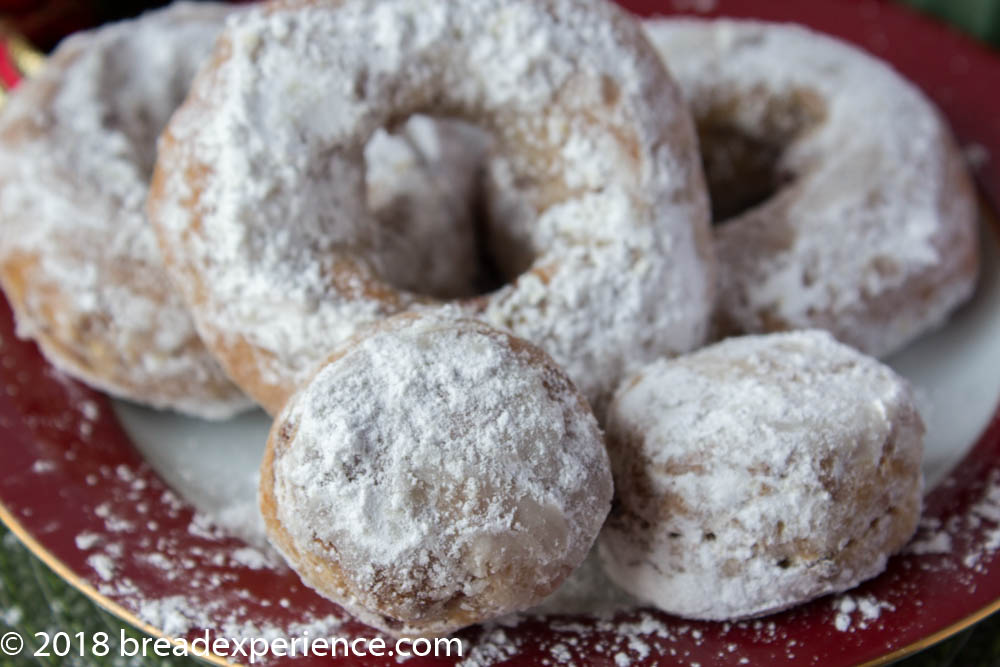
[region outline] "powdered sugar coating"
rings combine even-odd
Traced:
[[[181,100],[231,8],[222,5],[181,3],[172,8],[71,37],[62,43],[36,78],[23,82],[12,95],[0,123],[0,280],[17,316],[19,334],[37,340],[51,363],[95,386],[128,399],[205,417],[224,418],[250,406],[250,402],[230,381],[199,340],[182,301],[169,284],[144,208],[159,132]]]
[[[371,334],[338,351],[289,402],[273,426],[261,474],[261,505],[270,538],[306,582],[368,623],[393,633],[441,633],[538,603],[583,561],[609,509],[612,491],[608,459],[595,418],[568,379],[541,350],[480,323],[404,314],[382,322]]]
[[[412,113],[444,114],[472,120],[492,133],[537,214],[530,241],[531,263],[515,281],[488,295],[459,302],[464,311],[539,344],[559,362],[599,410],[628,365],[696,347],[704,340],[712,293],[707,204],[691,124],[672,82],[633,18],[601,0],[486,0],[457,4],[435,0],[320,1],[279,3],[252,10],[231,24],[214,57],[164,135],[150,209],[175,277],[191,305],[200,330],[240,384],[273,411],[334,345],[367,324],[402,310],[439,307],[440,303],[388,284],[385,229],[374,223],[362,197],[361,149],[374,131]]]
[[[906,383],[887,367],[839,343],[825,332],[811,331],[730,339],[676,360],[654,362],[625,382],[609,410],[607,435],[618,500],[598,543],[608,576],[626,590],[668,612],[690,618],[717,620],[747,617],[777,611],[825,594],[845,590],[883,571],[889,555],[900,550],[914,532],[921,507],[923,426]]]
[[[831,331],[838,339],[876,356],[885,356],[943,322],[949,313],[970,295],[976,282],[978,263],[977,205],[968,174],[947,126],[928,99],[887,64],[839,40],[793,25],[731,20],[670,19],[646,21],[646,32],[669,66],[690,104],[708,152],[712,142],[704,139],[713,132],[738,133],[776,152],[777,194],[716,227],[720,298],[718,319],[723,334],[817,327]],[[724,158],[714,168],[727,169]]]

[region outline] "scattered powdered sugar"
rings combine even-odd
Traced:
[[[855,597],[848,595],[843,595],[833,599],[832,603],[836,612],[834,619],[834,625],[838,631],[843,632],[866,629],[869,625],[880,617],[883,610],[893,611],[895,607],[890,603],[878,600],[871,596],[861,596]]]
[[[93,426],[100,414],[99,406],[93,401],[89,400],[83,400],[78,406],[83,418],[79,423],[78,431],[81,438],[88,441],[93,431]]]
[[[84,400],[79,403],[78,407],[85,420],[91,422],[96,421],[100,414],[100,409],[96,402],[92,400]]]
[[[982,497],[972,508],[972,513],[977,516],[993,523],[1000,523],[1000,486],[991,483],[986,489]]]
[[[270,537],[305,581],[367,622],[390,632],[445,632],[468,624],[468,613],[487,618],[526,607],[539,600],[539,591],[550,591],[586,556],[611,503],[611,481],[605,450],[594,418],[562,372],[540,352],[478,322],[405,315],[388,320],[325,367],[291,400],[272,431],[273,469],[262,472],[261,496]]]
[[[257,549],[252,547],[243,547],[233,551],[231,557],[233,562],[244,567],[252,569],[261,569],[270,567],[274,567],[278,564],[272,554]]]
[[[228,607],[229,602],[210,603],[206,605],[193,605],[185,596],[170,596],[157,599],[141,599],[137,612],[140,619],[163,632],[167,637],[182,637],[195,628],[213,627],[219,637],[238,639],[245,638],[259,638],[271,640],[281,637],[287,638],[304,637],[331,637],[342,636],[339,631],[342,621],[337,615],[329,615],[280,626],[271,624],[259,624],[249,620],[239,618],[239,613],[230,613],[228,620],[218,623],[218,613]]]
[[[952,549],[952,540],[950,535],[946,532],[933,532],[929,534],[919,532],[917,537],[907,547],[906,552],[917,555],[940,554],[950,553]],[[921,528],[928,524],[922,519],[920,523]]]
[[[466,312],[538,343],[562,365],[598,410],[629,364],[689,350],[703,342],[711,297],[706,198],[701,187],[693,130],[674,86],[642,40],[635,21],[609,3],[556,0],[541,5],[527,0],[491,0],[472,6],[426,1],[380,1],[251,10],[230,22],[215,65],[197,78],[193,94],[172,121],[161,143],[157,195],[151,199],[152,218],[177,263],[172,273],[193,304],[199,329],[210,345],[228,359],[229,369],[249,375],[242,384],[276,408],[334,345],[386,314],[438,303],[387,283],[386,262],[399,261],[383,225],[374,224],[364,198],[363,150],[371,134],[395,120],[420,111],[464,116],[491,132],[536,214],[521,265],[500,267],[519,279],[481,298],[461,301]],[[245,363],[247,345],[257,366]],[[505,248],[490,248],[502,259]]]
[[[115,570],[114,563],[108,555],[102,554],[93,554],[87,558],[87,562],[104,581],[113,581],[115,574]]]
[[[77,549],[86,551],[91,549],[102,539],[100,535],[90,532],[82,532],[75,536],[75,544]]]
[[[945,557],[945,566],[963,568],[973,573],[985,572],[984,560],[992,560],[1000,548],[1000,470],[992,470],[977,500],[965,515],[955,515],[944,521],[931,517],[926,517],[921,520],[918,533],[908,548],[908,552],[917,555],[937,555]]]
[[[970,257],[976,258],[978,205],[961,155],[939,113],[921,91],[885,63],[840,40],[797,25],[693,18],[646,21],[644,29],[676,78],[699,124],[710,183],[728,169],[731,188],[754,187],[741,165],[738,138],[754,147],[744,163],[774,152],[766,200],[739,212],[714,230],[719,264],[720,322],[725,334],[811,328],[829,329],[840,340],[875,356],[884,356],[945,321],[948,314],[971,294],[977,277]]]
[[[3,137],[0,143],[0,271],[17,316],[18,334],[38,340],[51,363],[103,390],[135,401],[221,419],[250,406],[199,341],[184,305],[166,279],[156,241],[144,211],[158,133],[180,101],[230,9],[224,5],[180,3],[168,9],[72,36],[63,42],[37,76],[22,83],[11,96],[0,119]],[[17,277],[23,270],[27,284],[18,289]]]
[[[56,463],[52,461],[39,459],[34,462],[31,469],[34,474],[43,474],[49,472],[51,472],[57,468]]]
[[[552,634],[538,646],[532,646],[544,652],[543,664],[588,664],[597,656],[610,658],[617,665],[645,664],[651,656],[670,659],[671,664],[692,665],[698,663],[691,660],[689,641],[697,648],[705,644],[705,638],[702,632],[688,623],[678,619],[668,620],[655,612],[636,608],[627,613],[592,616],[578,615],[572,620],[557,616],[544,619]],[[518,624],[536,617],[523,615],[485,624],[469,643],[464,659],[458,664],[464,667],[482,667],[499,663],[517,656],[528,647],[522,634],[516,631]],[[776,636],[775,625],[756,622],[751,626],[762,639],[773,640]]]
[[[233,596],[255,602],[258,595],[248,590],[232,590],[238,576],[233,571],[240,568],[284,570],[278,554],[248,546],[233,546],[230,535],[213,525],[209,517],[196,514],[191,519],[190,532],[207,540],[204,546],[179,546],[175,539],[154,527],[141,530],[117,512],[115,503],[107,502],[94,507],[94,514],[104,521],[104,533],[82,532],[75,537],[76,548],[88,552],[86,562],[101,581],[96,585],[98,592],[133,610],[141,621],[159,630],[169,637],[183,637],[193,630],[211,628],[218,636],[236,639],[254,637],[267,638],[309,636],[337,637],[343,622],[342,615],[299,610],[297,621],[283,624],[263,623],[255,618],[247,605],[233,604]],[[151,594],[146,588],[149,584],[145,579],[136,581],[126,574],[134,562],[158,569],[157,579],[169,583],[167,594]],[[134,526],[130,529],[147,535],[138,541],[141,548],[127,552],[120,543],[107,538],[120,531],[122,525]],[[120,468],[107,473],[131,478],[126,495],[121,500],[134,506],[137,498],[144,497],[144,489],[133,471]],[[185,506],[172,492],[165,491],[159,499],[168,519],[174,519]],[[198,567],[198,562],[207,563],[209,567]]]
[[[977,143],[971,143],[964,146],[963,150],[966,161],[972,169],[977,170],[986,166],[991,161],[991,155],[989,149],[984,145]]]

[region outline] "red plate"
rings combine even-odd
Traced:
[[[130,443],[103,396],[66,378],[48,366],[33,344],[18,340],[6,303],[0,304],[0,429],[5,461],[0,476],[0,517],[39,557],[97,602],[153,634],[231,638],[276,634],[374,636],[371,630],[344,617],[339,608],[305,588],[293,572],[257,559],[244,543],[208,526],[156,476]],[[610,664],[626,661],[689,665],[794,664],[846,665],[887,662],[943,639],[1000,607],[1000,413],[956,470],[928,496],[920,541],[928,548],[892,559],[887,573],[851,592],[849,602],[824,599],[757,622],[730,624],[685,622],[651,610],[622,613],[610,619],[563,617],[522,621],[513,627],[465,630],[461,635],[483,660],[512,663],[562,662]],[[987,156],[1000,154],[1000,61],[992,52],[943,26],[887,2],[840,0],[719,0],[673,0],[677,8],[713,5],[712,14],[799,22],[859,44],[887,60],[924,88],[945,112],[962,141],[982,147],[977,176],[994,209],[1000,200],[1000,171]],[[676,12],[664,3],[638,0],[624,3],[642,15]],[[364,663],[397,665],[395,657],[369,658]],[[329,658],[299,658],[299,664],[328,664]],[[440,660],[412,658],[407,664],[436,663]]]

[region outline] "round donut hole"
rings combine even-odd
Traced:
[[[485,186],[485,168],[494,142],[490,133],[471,123],[454,118],[413,114],[375,132],[364,149],[368,204],[388,239],[381,277],[394,288],[433,298],[447,300],[473,298],[496,291],[529,269],[534,260],[534,253],[507,231],[506,226],[490,219]]]
[[[779,97],[762,91],[753,91],[743,96],[716,101],[706,109],[698,111],[695,118],[700,145],[703,165],[711,201],[713,225],[721,225],[768,201],[794,181],[797,175],[784,164],[784,156],[792,143],[822,121],[826,114],[825,104],[817,93],[803,89],[795,89]],[[744,109],[760,110],[750,114],[752,118],[740,115]]]
[[[702,154],[702,160],[711,201],[712,221],[714,225],[720,225],[769,200],[783,187],[793,180],[793,176],[779,169],[780,159],[784,151],[784,146],[744,133],[740,128],[721,124],[699,124],[698,131]]]

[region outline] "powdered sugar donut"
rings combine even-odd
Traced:
[[[155,139],[171,113],[180,104],[200,62],[207,56],[229,8],[219,4],[181,4],[139,18],[72,36],[62,43],[36,78],[23,82],[11,97],[0,119],[0,279],[16,316],[19,334],[36,340],[52,364],[98,388],[135,401],[206,417],[223,418],[252,405],[235,387],[199,340],[182,300],[170,287],[144,207],[155,155]]]
[[[721,335],[816,327],[831,331],[838,339],[877,356],[887,355],[943,321],[973,290],[978,270],[977,204],[967,171],[947,126],[925,96],[886,64],[845,43],[797,26],[746,21],[685,19],[646,21],[646,33],[669,65],[694,112],[713,201],[717,253],[720,267],[718,323]]]
[[[826,332],[812,331],[730,339],[676,360],[654,362],[624,382],[609,410],[607,438],[618,499],[599,540],[601,558],[610,577],[629,592],[675,615],[698,619],[734,619],[778,611],[820,595],[844,590],[883,571],[888,556],[900,550],[915,530],[921,507],[923,426],[906,383],[887,367],[836,341]]]
[[[370,333],[340,348],[290,400],[273,425],[262,467],[259,501],[270,538],[305,582],[372,625],[394,634],[438,634],[536,604],[583,561],[611,505],[611,476],[601,434],[587,403],[552,360],[537,347],[478,322],[402,314],[379,323]]]
[[[520,265],[498,263],[510,282],[491,293],[455,302],[463,311],[538,343],[559,362],[599,410],[628,364],[694,348],[704,340],[712,292],[707,202],[698,164],[693,128],[671,80],[632,16],[600,0],[478,0],[464,4],[434,0],[316,1],[267,4],[231,22],[207,68],[163,136],[149,207],[172,272],[190,304],[200,331],[240,385],[274,412],[332,346],[371,322],[403,310],[437,308],[442,301],[394,285],[387,264],[395,260],[383,225],[376,224],[362,197],[361,149],[375,130],[417,112],[464,118],[490,131],[537,215],[531,233],[515,254],[491,247],[492,257],[521,257]]]

